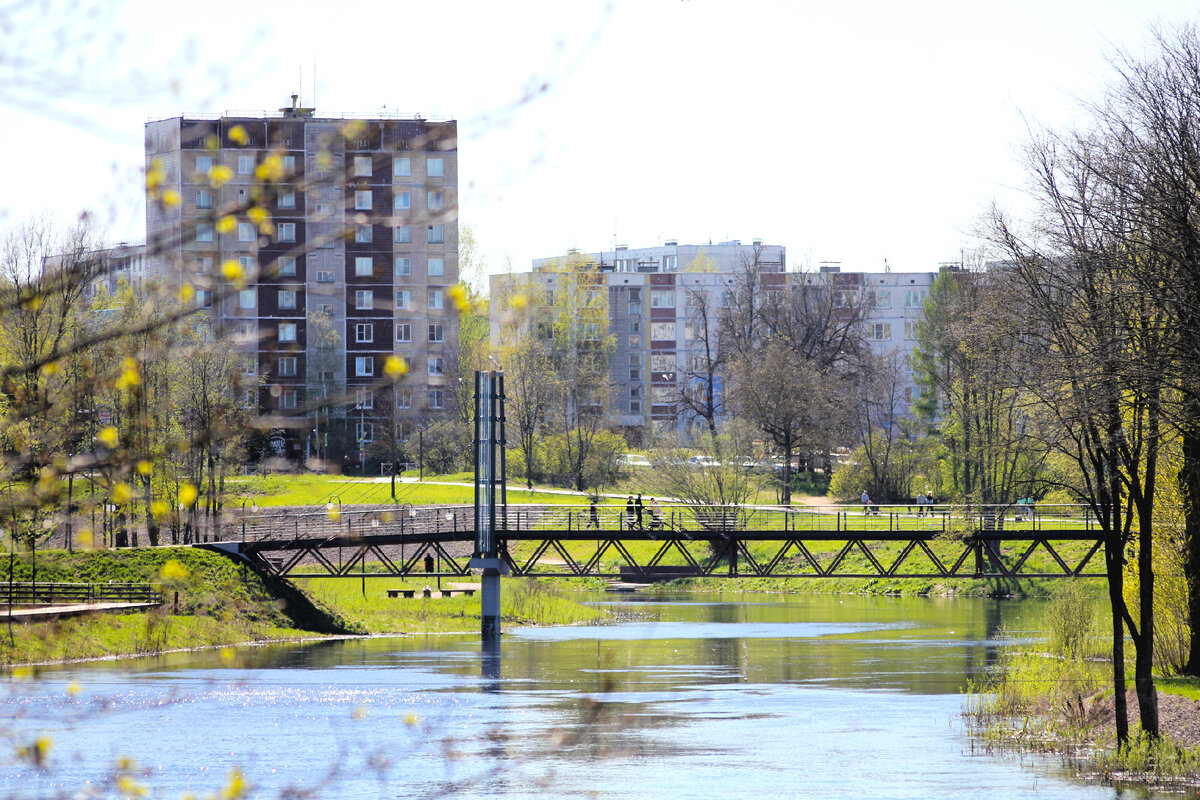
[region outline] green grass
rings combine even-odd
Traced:
[[[1172,694],[1194,700],[1200,701],[1200,678],[1172,677],[1174,678],[1157,678],[1156,683],[1157,687],[1165,694]]]
[[[432,578],[429,582],[386,578],[367,579],[365,596],[360,581],[341,578],[309,578],[302,581],[308,593],[344,616],[360,623],[371,633],[450,632],[478,632],[480,625],[480,595],[423,598],[418,591],[426,585],[437,588]],[[525,625],[552,625],[599,621],[605,614],[568,597],[561,589],[561,585],[530,579],[507,579],[502,581],[501,607],[503,623]],[[386,595],[388,589],[417,589],[419,594],[414,598],[391,598]],[[443,587],[451,589],[451,582],[443,579]]]
[[[10,664],[62,659],[148,653],[164,650],[293,637],[304,635],[277,606],[275,598],[258,576],[224,556],[188,547],[79,552],[45,551],[37,555],[37,578],[39,582],[118,583],[157,583],[169,601],[151,612],[98,614],[52,621],[11,625],[12,636],[0,636],[0,663]],[[13,572],[15,580],[28,581],[34,576],[30,555],[22,553]],[[8,580],[8,559],[0,559],[0,580]],[[163,568],[170,562],[174,564],[174,576]]]
[[[427,505],[469,504],[474,502],[474,486],[445,485],[446,481],[473,482],[473,477],[469,473],[427,479],[424,483],[396,483],[397,496],[393,502],[390,482],[371,479],[318,475],[285,475],[247,476],[227,479],[225,508],[239,510],[244,500],[263,508],[281,506],[317,506],[332,502],[342,505],[404,503]],[[509,503],[578,504],[587,502],[585,496],[542,492],[509,487]]]

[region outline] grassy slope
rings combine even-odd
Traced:
[[[393,502],[390,483],[371,479],[318,475],[269,475],[264,477],[250,476],[226,479],[226,508],[239,508],[244,500],[250,500],[261,507],[315,505],[339,501],[343,505],[366,504],[384,504]],[[445,480],[468,483],[474,479],[468,474],[434,477],[422,483],[397,483],[395,502],[417,505],[468,504],[473,503],[474,491],[472,486],[446,485]],[[520,503],[575,504],[587,502],[583,495],[528,491],[509,486],[509,502]]]
[[[169,603],[151,612],[106,613],[46,622],[13,624],[10,636],[0,636],[0,663],[40,661],[155,652],[165,650],[306,635],[277,606],[274,598],[257,576],[223,556],[190,548],[162,548],[154,549],[80,552],[47,551],[37,554],[38,582],[157,582],[166,562],[177,561],[187,573],[165,588]],[[28,580],[33,576],[28,557],[17,561],[15,580]],[[8,560],[0,564],[0,578],[8,580]]]

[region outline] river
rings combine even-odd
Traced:
[[[303,796],[343,798],[389,797],[810,798],[1109,798],[1129,796],[1111,788],[1072,781],[1053,758],[984,753],[967,735],[959,718],[964,686],[981,678],[1006,636],[1020,636],[1037,603],[977,599],[802,596],[695,595],[615,603],[636,621],[606,626],[507,630],[498,659],[484,659],[473,636],[422,636],[263,646],[49,669],[33,681],[8,683],[1,698],[5,732],[19,744],[47,734],[54,742],[45,771],[3,755],[4,797],[75,796],[81,789],[116,797],[114,764],[124,757],[136,762],[129,775],[155,798],[221,790],[232,767],[241,768],[254,797]]]

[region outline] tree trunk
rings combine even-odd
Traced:
[[[1108,532],[1105,541],[1105,557],[1112,623],[1113,686],[1116,736],[1118,747],[1127,744],[1129,737],[1128,715],[1125,684],[1123,568],[1124,563],[1123,548],[1119,531],[1119,524],[1115,524],[1113,529]],[[1113,514],[1114,523],[1118,518]]]
[[[1179,472],[1178,479],[1183,498],[1184,526],[1184,567],[1188,590],[1187,617],[1191,633],[1188,659],[1183,673],[1195,677],[1200,677],[1200,418],[1193,417],[1184,425],[1182,433],[1182,450],[1183,462]]]

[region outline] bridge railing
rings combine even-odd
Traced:
[[[802,533],[807,531],[967,533],[979,530],[1028,534],[1032,531],[1087,530],[1099,527],[1092,511],[1083,505],[1020,505],[970,506],[898,504],[792,506],[714,505],[675,503],[644,504],[640,517],[623,504],[599,504],[594,510],[586,505],[509,505],[506,518],[498,519],[499,528],[511,531],[599,531],[623,533],[669,531],[686,534],[743,531]],[[468,505],[437,506],[379,505],[255,514],[243,517],[226,531],[246,542],[344,538],[359,539],[381,534],[420,537],[441,534],[469,537],[474,527],[474,509]]]
[[[631,511],[624,505],[600,505],[594,508],[576,505],[509,506],[509,530],[585,531],[594,529],[608,531],[648,531],[663,530],[706,533],[739,530],[792,532],[815,531],[969,532],[974,531],[1019,532],[1065,530],[1089,530],[1099,526],[1090,507],[1073,505],[993,505],[985,506],[893,504],[800,506],[796,507],[661,503],[656,507],[644,503],[640,515],[636,507]]]

